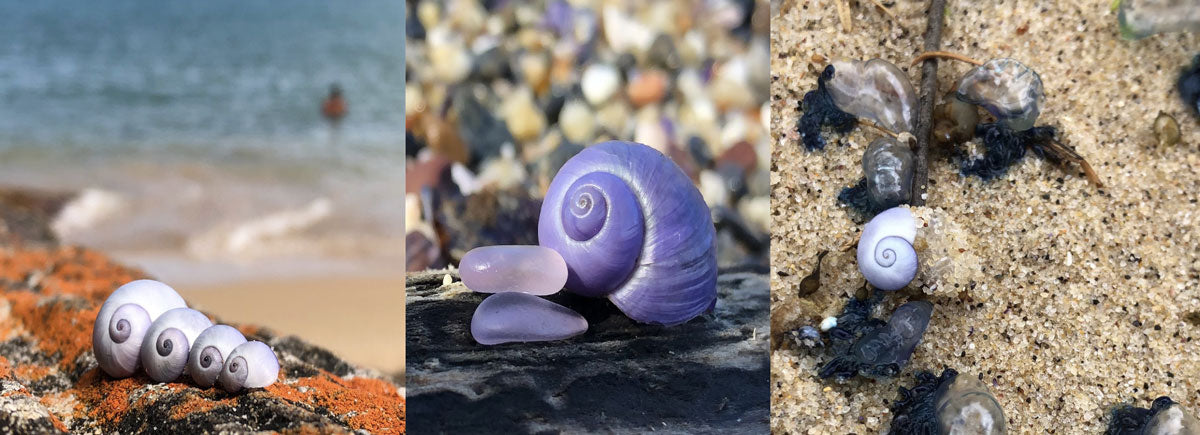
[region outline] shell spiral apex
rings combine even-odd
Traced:
[[[206,329],[199,334],[189,352],[187,367],[194,381],[202,387],[210,387],[214,385],[225,364],[225,360],[237,346],[247,341],[243,334],[235,328],[227,325],[215,325]]]
[[[191,346],[202,331],[212,326],[212,322],[201,312],[187,308],[175,308],[164,313],[152,323],[143,340],[140,353],[142,366],[150,377],[159,382],[167,382],[174,381],[185,371]]]
[[[866,224],[857,248],[857,259],[860,271],[872,285],[881,290],[892,291],[905,287],[915,278],[919,262],[913,245],[916,233],[916,224],[909,209],[897,207],[882,212]]]
[[[567,290],[590,297],[606,297],[631,318],[639,322],[669,325],[683,323],[712,308],[716,300],[716,236],[709,208],[690,179],[674,162],[653,148],[633,142],[609,141],[589,147],[566,162],[551,183],[541,209],[538,228],[539,244],[559,252],[568,265]]]
[[[153,322],[168,310],[186,307],[185,301],[170,287],[160,282],[151,280],[136,280],[120,286],[108,298],[101,307],[94,322],[93,337],[93,350],[100,367],[104,372],[113,377],[119,378],[131,376],[140,365],[140,353],[144,337]]]

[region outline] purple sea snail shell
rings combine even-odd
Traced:
[[[260,341],[249,341],[236,346],[228,357],[226,362],[218,377],[218,382],[227,392],[236,392],[244,388],[264,388],[272,384],[277,380],[280,368],[277,356],[268,345]]]
[[[165,312],[172,309],[186,307],[185,301],[170,287],[160,282],[151,280],[136,280],[123,285],[116,289],[103,304],[95,320],[93,332],[93,350],[101,369],[110,376],[120,378],[131,376],[140,365],[140,353],[144,337],[151,324]]]
[[[214,385],[225,364],[225,359],[229,357],[234,349],[248,340],[237,329],[227,325],[215,325],[206,329],[199,334],[189,352],[188,364],[188,370],[196,384],[202,387],[210,387]]]
[[[717,295],[715,230],[709,208],[688,176],[668,157],[648,146],[632,142],[610,141],[590,146],[566,162],[551,183],[541,209],[538,228],[539,244],[560,253],[568,266],[567,290],[584,296],[606,297],[628,316],[638,322],[668,325],[683,323],[714,307]]]
[[[157,382],[172,382],[184,372],[189,356],[190,348],[200,333],[211,326],[212,322],[201,312],[187,308],[177,308],[165,312],[152,323],[143,340],[140,353],[141,362],[147,374]]]
[[[916,231],[916,224],[909,209],[901,207],[894,207],[879,214],[866,224],[857,247],[857,259],[859,270],[871,285],[881,290],[892,291],[904,288],[915,278],[919,263],[914,246]]]

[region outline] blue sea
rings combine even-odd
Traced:
[[[404,3],[396,1],[216,1],[188,2],[137,0],[24,2],[0,0],[0,188],[25,188],[79,193],[53,223],[63,241],[108,251],[165,279],[213,279],[303,271],[338,273],[403,267]],[[320,104],[334,83],[342,88],[349,108],[348,116],[335,126],[320,115]]]

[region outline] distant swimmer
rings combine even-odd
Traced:
[[[343,118],[347,112],[347,106],[342,94],[340,87],[336,84],[331,86],[329,94],[322,105],[322,113],[324,117],[332,122],[336,122]]]

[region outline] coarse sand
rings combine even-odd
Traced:
[[[899,377],[883,381],[860,378],[844,382],[817,379],[816,368],[831,357],[825,350],[801,348],[787,339],[786,332],[836,314],[863,283],[850,245],[862,227],[835,196],[862,176],[860,158],[877,131],[860,128],[842,138],[829,132],[826,150],[806,153],[795,130],[800,98],[815,87],[818,74],[830,58],[882,58],[901,66],[919,89],[920,69],[907,66],[923,47],[926,2],[890,1],[895,23],[869,1],[849,1],[853,29],[844,31],[833,0],[782,1],[772,17],[772,260],[772,431],[778,433],[877,433],[887,430],[892,417],[887,406],[898,397],[897,386],[912,387],[914,371],[951,367],[968,376],[980,376],[1004,408],[1010,433],[1102,433],[1112,407],[1126,402],[1147,408],[1155,397],[1168,395],[1196,415],[1200,407],[1200,327],[1184,319],[1200,309],[1200,126],[1173,88],[1179,72],[1200,49],[1200,36],[1176,32],[1131,42],[1119,38],[1117,19],[1107,0],[1078,2],[1028,1],[949,1],[941,48],[983,60],[1002,57],[1016,58],[1040,73],[1047,97],[1038,123],[1059,127],[1062,139],[1090,162],[1106,186],[1090,185],[1077,166],[1059,167],[1030,155],[997,180],[986,182],[958,175],[958,159],[940,148],[931,152],[927,206],[913,209],[921,228],[916,245],[923,264],[916,282],[885,300],[880,317],[910,297],[929,299],[936,307],[924,339]],[[1160,109],[1178,119],[1183,142],[1159,151],[1151,126]],[[796,290],[822,250],[832,251],[824,258],[819,291],[801,299]],[[939,100],[970,65],[943,60],[939,66]],[[978,140],[968,147],[978,154]]]

